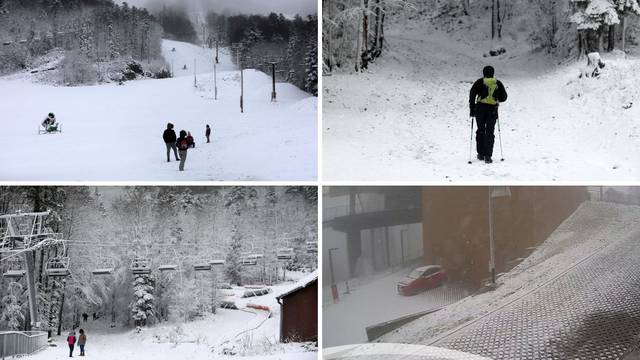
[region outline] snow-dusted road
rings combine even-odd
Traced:
[[[329,347],[367,342],[366,327],[376,324],[396,319],[400,317],[439,308],[454,302],[469,294],[461,286],[449,284],[412,296],[405,297],[397,294],[396,289],[396,283],[404,277],[412,269],[405,269],[398,272],[387,275],[356,288],[352,285],[349,294],[342,294],[339,303],[333,304],[330,299],[325,299],[323,306],[323,320],[325,325],[323,332],[323,347]],[[330,294],[330,289],[325,289],[324,294]]]
[[[508,54],[495,58],[483,58],[482,54],[489,48],[488,42],[473,38],[486,29],[479,26],[468,32],[460,29],[450,32],[434,29],[425,18],[397,21],[386,33],[388,49],[365,73],[353,74],[336,73],[323,79],[323,175],[326,180],[473,181],[509,182],[514,181],[571,181],[634,180],[640,177],[640,111],[639,100],[640,60],[608,56],[604,74],[598,79],[577,79],[582,62],[559,65],[543,54],[534,53],[525,45],[508,47]],[[472,82],[481,76],[481,70],[488,62],[496,68],[496,75],[506,86],[510,98],[500,106],[500,122],[505,161],[486,165],[475,160],[475,141],[473,154],[474,164],[468,165],[470,130],[468,95]],[[498,132],[496,128],[494,160],[500,160]]]
[[[34,83],[28,73],[0,78],[0,95],[2,103],[0,142],[4,146],[0,156],[0,180],[23,181],[120,181],[261,180],[315,180],[317,163],[317,99],[289,84],[277,83],[278,103],[270,102],[271,80],[265,73],[245,69],[245,111],[242,115],[239,108],[240,78],[226,51],[222,51],[218,71],[218,100],[213,100],[212,50],[174,41],[165,41],[163,48],[167,61],[173,61],[177,77],[170,79],[130,81],[121,86],[116,84],[76,87],[56,87]],[[185,171],[179,173],[176,161],[167,164],[162,134],[168,122],[174,123],[177,131],[184,129],[193,132],[197,147],[189,151]],[[38,125],[50,111],[55,113],[63,128],[62,135],[37,135]],[[198,59],[198,88],[194,87],[192,68],[194,58]],[[212,127],[212,142],[206,145],[204,135],[206,123]],[[181,71],[181,63],[186,63],[188,70]]]

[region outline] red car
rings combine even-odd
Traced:
[[[414,295],[439,286],[446,280],[446,272],[440,265],[429,265],[414,269],[409,275],[397,283],[397,291],[400,295],[409,296]]]

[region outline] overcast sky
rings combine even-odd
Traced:
[[[219,13],[224,13],[235,14],[239,13],[250,14],[267,14],[271,12],[280,13],[290,16],[297,14],[303,15],[313,14],[317,14],[317,0],[128,0],[129,5],[133,5],[142,7],[146,7],[152,10],[164,4],[171,5],[179,4],[188,6],[191,11],[202,11],[213,10]],[[116,0],[116,2],[122,3],[122,0]]]

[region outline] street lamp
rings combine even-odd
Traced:
[[[336,284],[335,285],[335,280],[333,266],[333,251],[336,251],[340,249],[338,248],[330,248],[328,249],[329,261],[329,268],[330,272],[331,288],[332,296],[334,303],[338,301],[339,300],[339,296]]]

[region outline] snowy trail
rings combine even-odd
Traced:
[[[16,181],[81,181],[94,180],[111,181],[156,180],[160,181],[183,180],[313,180],[316,176],[317,152],[316,99],[289,84],[277,83],[278,103],[270,103],[271,79],[265,74],[252,70],[245,70],[245,114],[239,112],[239,72],[235,70],[226,51],[221,51],[218,75],[218,101],[213,100],[212,60],[214,51],[183,43],[165,41],[164,51],[176,47],[176,53],[165,53],[167,59],[180,56],[181,62],[197,57],[202,73],[198,75],[198,88],[193,87],[193,73],[184,73],[172,79],[131,81],[122,86],[114,84],[79,87],[56,87],[33,83],[27,75],[0,78],[0,90],[3,100],[0,141],[7,150],[0,154],[0,179]],[[188,152],[185,173],[178,172],[176,161],[167,164],[165,146],[161,137],[168,121],[174,123],[178,132],[182,129],[191,131],[195,138],[197,148]],[[48,112],[54,112],[63,126],[63,134],[37,136],[37,127]],[[204,144],[205,123],[212,127],[212,143]]]
[[[599,86],[618,95],[616,80],[635,60],[610,59],[607,70],[614,75],[583,83],[578,81],[579,64],[557,65],[525,49],[517,49],[506,55],[488,60],[482,56],[481,44],[453,38],[451,34],[435,30],[427,24],[409,21],[394,26],[388,33],[388,50],[369,70],[359,74],[335,74],[325,78],[323,113],[324,172],[326,180],[475,181],[551,180],[564,181],[630,180],[640,176],[637,159],[640,155],[638,133],[638,108],[622,109],[622,100],[613,98],[608,102],[596,95]],[[497,68],[496,76],[508,87],[509,99],[500,106],[500,122],[505,161],[501,162],[497,127],[493,164],[489,165],[477,161],[468,165],[470,126],[468,107],[468,91],[487,61]]]

